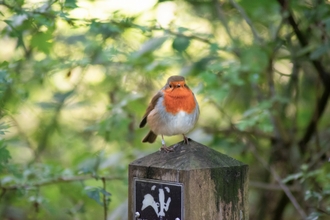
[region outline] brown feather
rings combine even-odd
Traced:
[[[143,142],[147,142],[152,143],[156,140],[157,136],[155,133],[150,130],[148,134],[146,135],[142,141]]]
[[[185,81],[185,78],[182,76],[174,75],[176,76],[172,76],[168,78],[167,83],[168,84],[170,84],[172,82]]]
[[[163,93],[162,92],[158,92],[152,99],[148,106],[148,107],[139,126],[141,128],[145,126],[147,122],[147,118],[149,114],[154,108],[157,103],[158,99],[163,96]]]

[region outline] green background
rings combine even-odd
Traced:
[[[127,168],[131,161],[158,150],[161,144],[159,137],[154,144],[141,143],[143,136],[148,132],[147,128],[139,129],[138,125],[151,98],[164,84],[170,75],[183,75],[199,101],[201,114],[196,128],[187,136],[199,142],[249,165],[250,170],[249,203],[250,219],[256,220],[305,219],[328,219],[330,214],[330,162],[330,109],[328,105],[330,90],[330,2],[326,0],[217,0],[165,1],[147,0],[143,1],[73,0],[0,0],[0,219],[106,219],[110,220],[127,219]],[[181,136],[165,138],[168,145],[181,141]]]

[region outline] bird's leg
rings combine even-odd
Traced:
[[[184,139],[184,143],[187,144],[189,144],[188,138],[183,134],[182,134]]]
[[[163,135],[161,135],[162,139],[161,138],[162,146],[162,147],[166,147],[166,146]]]
[[[163,135],[161,135],[162,139],[161,142],[162,140],[162,147],[159,149],[165,151],[166,153],[174,151],[173,150],[173,149],[166,146]]]

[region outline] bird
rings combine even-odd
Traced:
[[[148,124],[150,131],[141,142],[147,142],[152,143],[157,139],[157,135],[161,135],[162,147],[159,149],[168,152],[172,151],[174,150],[166,146],[164,136],[183,135],[184,143],[188,144],[188,139],[185,135],[191,130],[193,129],[199,117],[200,111],[198,103],[194,94],[187,85],[184,77],[182,76],[175,75],[169,77],[164,87],[156,93],[151,100],[141,121],[139,127],[141,128]]]

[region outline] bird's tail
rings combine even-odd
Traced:
[[[147,142],[152,143],[156,140],[157,136],[154,132],[150,130],[148,134],[146,135],[142,141],[143,142]]]

